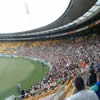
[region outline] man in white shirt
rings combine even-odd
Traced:
[[[68,100],[99,100],[96,94],[94,94],[96,93],[91,90],[85,89],[85,87],[83,79],[81,77],[77,77],[75,80],[75,86],[78,91],[79,92],[75,94],[68,98],[65,99]]]
[[[19,82],[17,85],[17,90],[20,94],[21,85]]]

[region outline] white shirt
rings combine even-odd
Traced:
[[[68,98],[65,99],[67,100],[99,100],[97,96],[94,91],[90,90],[83,90],[75,94]]]
[[[17,85],[17,89],[18,87],[20,90],[21,84],[19,82]]]

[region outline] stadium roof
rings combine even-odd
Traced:
[[[55,21],[64,13],[70,2],[70,0],[0,0],[0,33],[7,33],[5,34],[9,33],[25,31],[34,29],[42,27],[47,25]]]
[[[33,39],[40,38],[40,37],[41,35],[44,39],[44,34],[46,38],[51,37],[53,37],[50,35],[53,35],[58,34],[57,36],[61,36],[58,33],[58,32],[63,35],[70,34],[65,32],[70,32],[71,33],[73,32],[75,32],[75,28],[80,26],[81,24],[82,29],[80,29],[80,30],[87,29],[88,26],[84,27],[86,24],[87,23],[89,24],[91,22],[91,18],[94,19],[92,22],[97,20],[99,18],[100,6],[100,0],[68,0],[70,1],[69,2],[65,8],[65,10],[63,9],[62,15],[60,12],[58,18],[51,22],[46,25],[38,27],[39,28],[29,27],[31,29],[28,29],[28,27],[23,29],[22,31],[14,31],[13,33],[14,28],[12,26],[11,28],[11,32],[7,32],[7,28],[6,30],[5,26],[7,26],[9,30],[9,28],[10,24],[9,24],[12,19],[13,21],[14,24],[15,19],[14,21],[13,18],[16,18],[16,17],[11,18],[9,17],[11,19],[7,22],[4,20],[3,22],[7,23],[5,25],[4,23],[2,24],[1,23],[0,29],[2,29],[2,25],[4,25],[4,29],[6,32],[0,32],[0,40],[6,40],[4,39],[11,40],[22,40],[22,38],[26,39],[27,36],[28,40],[30,36],[32,40]],[[15,3],[14,1],[15,7],[17,4],[17,9],[19,9],[18,11],[20,12],[20,7],[24,8],[22,9],[24,9],[22,13],[25,13],[28,17],[33,14],[32,13],[33,3],[32,4],[31,0],[23,0],[19,2],[21,5],[21,6],[20,5],[19,6],[17,0]],[[26,17],[22,17],[22,20],[18,21],[19,20],[16,20],[17,23],[20,22],[24,22],[21,26],[22,27],[24,27],[26,19],[25,21],[24,18]],[[4,16],[5,18],[6,19],[11,15],[7,12],[8,10],[9,12],[10,6],[9,9],[5,9],[6,13],[7,16]],[[17,10],[13,9],[11,9],[12,12],[13,10],[13,17],[15,13],[15,16],[16,16]],[[47,13],[44,14],[43,12],[41,13],[40,11],[40,16],[45,15],[47,15]],[[15,24],[15,28],[16,30],[19,26],[20,27],[18,24]],[[55,8],[51,7],[49,8],[53,10],[52,11],[56,9],[57,7],[56,5]],[[39,7],[39,4],[42,5],[41,1],[40,3],[35,6],[38,8],[41,8],[36,6],[38,5]],[[12,2],[11,8],[12,7],[13,8],[14,7]],[[38,13],[38,12],[35,8],[36,14]],[[20,14],[18,14],[18,18],[20,18]],[[40,22],[38,21],[40,20],[36,20],[36,23]],[[31,19],[31,18],[29,18],[30,22],[32,22]],[[52,17],[50,14],[49,19]],[[56,12],[59,12],[59,10],[56,10]],[[32,20],[34,19],[33,15],[32,17]],[[30,23],[25,24],[28,26],[29,24]],[[2,12],[2,8],[0,12],[5,13],[3,12]],[[3,4],[1,6],[3,5],[3,8],[5,8]],[[60,6],[58,8],[62,7],[61,6],[61,3]],[[98,22],[99,24],[99,21],[95,22],[97,23]],[[24,5],[22,2],[22,1],[24,2]],[[46,9],[48,12],[50,11]],[[0,17],[1,19],[3,16]],[[45,0],[43,1],[47,2]],[[55,2],[58,3],[58,2],[59,1]],[[8,0],[11,1],[13,0]],[[43,19],[42,21],[44,22]],[[4,1],[3,3],[5,3]],[[94,9],[95,7],[95,11]],[[46,17],[45,19],[47,19]],[[1,21],[2,23],[2,19]],[[74,26],[74,30],[73,28]],[[79,29],[78,31],[79,33]],[[40,36],[38,36],[39,34]],[[7,5],[7,2],[6,3]],[[32,6],[29,6],[30,5]],[[97,16],[99,17],[96,17]],[[14,26],[13,24],[12,25]],[[14,33],[16,34],[13,34]],[[48,36],[49,35],[51,36]]]

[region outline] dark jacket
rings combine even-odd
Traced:
[[[91,86],[95,84],[96,82],[96,74],[95,73],[91,73],[91,75],[89,77],[89,85]]]

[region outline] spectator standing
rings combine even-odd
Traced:
[[[21,98],[24,98],[25,93],[24,89],[21,89]]]
[[[92,68],[89,72],[89,81],[88,85],[91,86],[95,84],[96,82],[96,74],[94,70]]]
[[[17,85],[17,89],[18,93],[20,93],[21,85],[19,82]]]
[[[96,93],[99,98],[99,100],[100,100],[100,68],[98,68],[97,71],[97,81],[95,85],[94,86],[93,85],[91,89],[96,92]]]

